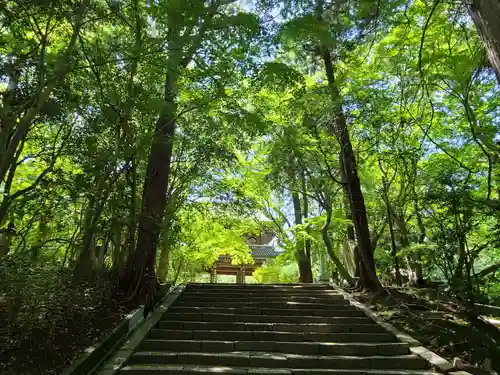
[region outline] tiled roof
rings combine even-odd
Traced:
[[[257,258],[262,258],[264,257],[269,258],[273,258],[279,255],[279,253],[275,251],[273,247],[271,246],[261,246],[255,247],[251,246],[251,253],[252,257]]]

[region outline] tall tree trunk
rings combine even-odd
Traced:
[[[173,36],[168,45],[170,53],[168,57],[167,68],[164,85],[164,104],[155,126],[147,167],[143,190],[142,210],[138,220],[138,232],[135,252],[128,257],[125,272],[122,278],[121,286],[129,293],[131,299],[135,299],[147,304],[151,301],[158,285],[155,269],[157,244],[166,204],[166,198],[169,179],[174,136],[176,124],[177,106],[176,100],[177,92],[177,83],[181,66],[182,52],[182,46],[178,42],[179,30],[173,29],[178,21],[172,20],[172,26],[169,30]],[[129,231],[129,238],[133,234]]]
[[[143,191],[143,206],[139,221],[137,243],[135,251],[129,258],[127,262],[127,272],[125,276],[125,284],[132,293],[131,297],[137,298],[141,301],[146,302],[153,297],[157,283],[155,269],[157,244],[166,204],[166,197],[169,178],[175,128],[176,109],[175,96],[175,88],[177,80],[177,68],[168,71],[165,83],[165,106],[157,121],[151,149],[149,157]]]
[[[301,283],[313,283],[313,278],[311,266],[311,261],[306,252],[304,246],[305,242],[300,240],[296,237],[296,259],[298,264],[299,270],[299,278]],[[302,224],[302,213],[299,195],[297,191],[292,191],[292,200],[294,211],[295,220],[295,224],[298,225]]]
[[[134,52],[127,84],[127,100],[125,103],[124,113],[120,127],[123,132],[123,138],[119,145],[131,153],[125,157],[130,157],[130,168],[128,181],[131,191],[127,240],[126,249],[128,257],[135,252],[137,224],[137,161],[135,150],[130,150],[130,144],[133,144],[133,132],[130,125],[130,121],[132,117],[137,91],[135,87],[134,81],[138,71],[140,57],[142,52],[142,27],[143,23],[141,17],[138,0],[133,2],[136,21],[133,29],[135,37]]]
[[[357,166],[343,110],[341,97],[336,84],[332,60],[330,50],[321,44],[321,52],[325,67],[325,70],[334,105],[333,111],[335,116],[335,121],[330,130],[337,138],[340,144],[342,165],[346,183],[345,185],[353,218],[359,250],[361,260],[363,265],[360,276],[361,286],[366,289],[374,291],[379,291],[383,290],[375,270],[375,265],[371,243],[366,208],[357,171]],[[317,6],[316,8],[318,20],[322,22],[323,6],[323,0],[317,0]]]
[[[465,2],[469,13],[477,29],[480,39],[483,41],[489,62],[494,70],[498,81],[500,84],[500,5],[500,1],[496,0],[466,0]]]
[[[167,47],[168,54],[164,86],[164,102],[154,130],[152,144],[149,156],[143,190],[143,200],[141,213],[138,222],[138,233],[135,253],[128,258],[125,274],[122,278],[121,286],[129,292],[130,297],[148,304],[152,301],[156,289],[159,285],[156,276],[155,268],[157,245],[166,205],[175,130],[176,130],[178,81],[182,70],[187,67],[202,42],[206,31],[212,19],[222,2],[214,1],[207,9],[201,21],[201,25],[197,26],[197,36],[191,35],[195,25],[184,26],[182,17],[174,3],[167,5],[168,28],[169,40]]]

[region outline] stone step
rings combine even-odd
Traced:
[[[297,308],[302,309],[306,308],[315,309],[342,309],[350,306],[349,301],[345,301],[348,303],[313,303],[289,301],[290,302],[282,301],[232,301],[216,302],[216,303],[209,301],[197,301],[193,299],[187,300],[181,299],[173,306],[184,307],[212,307],[227,308],[250,307],[273,308]]]
[[[334,293],[338,294],[338,291],[330,288],[294,288],[278,287],[274,288],[250,287],[238,287],[234,288],[228,287],[207,287],[193,288],[189,286],[185,288],[185,292],[204,293],[235,293],[239,292],[244,293],[310,293],[314,294],[329,293]]]
[[[423,358],[413,355],[394,355],[390,357],[382,356],[348,356],[334,355],[330,356],[314,355],[267,353],[252,352],[214,353],[186,352],[145,352],[141,351],[133,354],[129,360],[129,365],[164,365],[171,364],[192,365],[233,366],[280,369],[284,368],[291,369],[323,369],[347,369],[351,370],[360,369],[375,369],[394,370],[398,369],[411,370],[425,370],[429,368],[428,364]]]
[[[408,345],[397,341],[395,337],[327,285],[284,285],[247,285],[189,284],[173,305],[169,308],[127,361],[126,366],[119,370],[120,375],[200,374],[211,373],[240,374],[277,374],[300,375],[329,374],[400,375],[436,375],[423,358],[410,354]]]
[[[316,289],[327,289],[332,290],[331,286],[327,284],[228,284],[220,283],[216,284],[204,283],[191,283],[187,285],[187,289],[232,289],[230,290],[239,289],[257,289],[261,290],[270,289],[282,288],[287,289],[309,289],[307,290]]]
[[[351,342],[357,343],[364,342],[376,343],[377,342],[395,342],[396,340],[394,336],[388,333],[325,333],[303,332],[269,331],[256,331],[242,330],[238,331],[222,330],[191,330],[165,329],[157,328],[151,330],[150,337],[153,338],[173,340],[175,339],[186,340],[227,340],[250,341],[279,341],[302,342],[334,342],[338,343]]]
[[[189,307],[173,306],[168,310],[172,313],[177,314],[189,314],[196,313],[200,314],[213,313],[238,314],[257,315],[271,315],[288,316],[292,315],[297,316],[305,315],[327,317],[360,317],[365,316],[364,312],[355,308],[354,306],[339,306],[334,309],[326,309],[304,308],[271,308],[249,307],[226,308],[222,307]]]
[[[347,375],[438,375],[435,372],[422,370],[384,370],[356,369],[352,370],[344,369],[317,370],[305,369],[288,369],[232,367],[226,366],[222,367],[218,366],[202,365],[165,365],[139,366],[127,366],[119,371],[125,375],[145,375],[149,374],[162,375],[178,374],[180,373],[188,375],[212,373],[237,374],[257,374],[309,375],[324,374]]]
[[[182,295],[179,299],[185,301],[193,301],[217,303],[220,302],[230,302],[234,301],[245,302],[245,301],[252,302],[260,302],[258,301],[267,302],[269,301],[274,302],[289,301],[293,302],[318,303],[332,303],[349,304],[349,301],[345,299],[342,295],[334,295],[321,297],[305,296],[290,296],[286,295],[282,296],[243,295],[228,296],[219,296],[215,297],[195,294],[193,295],[187,293]]]
[[[246,331],[252,331],[256,332],[261,331],[301,332],[320,333],[386,333],[386,329],[368,320],[366,324],[346,324],[340,323],[336,324],[310,323],[299,324],[295,323],[256,323],[234,322],[219,322],[175,321],[161,321],[157,324],[159,329],[190,330],[211,330]]]
[[[227,296],[230,295],[240,296],[243,295],[250,295],[271,296],[275,295],[288,296],[339,296],[342,295],[332,290],[308,290],[304,289],[290,290],[281,289],[265,290],[257,290],[253,289],[243,290],[245,289],[238,290],[234,289],[220,290],[206,290],[188,289],[184,291],[183,295],[187,294],[194,295],[218,296],[223,295]]]
[[[141,349],[147,351],[181,351],[198,352],[215,353],[239,351],[259,351],[296,354],[331,355],[345,355],[368,356],[378,355],[391,356],[408,354],[409,350],[407,344],[398,342],[392,343],[348,343],[326,342],[300,342],[278,341],[245,341],[241,340],[237,341],[207,340],[170,340],[147,338],[141,344]]]
[[[261,323],[294,323],[305,324],[312,323],[335,324],[359,324],[374,323],[371,319],[366,316],[356,316],[358,317],[348,316],[343,317],[341,316],[332,317],[303,315],[263,315],[216,313],[174,313],[169,310],[163,315],[162,320],[188,321],[207,322],[238,322]]]

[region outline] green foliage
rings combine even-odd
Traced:
[[[318,1],[254,1],[246,8],[229,1],[84,1],[72,3],[41,1],[8,2],[1,6],[0,67],[0,123],[0,227],[5,229],[10,221],[17,227],[8,249],[1,247],[2,293],[12,299],[8,316],[14,328],[29,321],[29,330],[57,328],[44,320],[58,306],[72,316],[72,305],[89,305],[84,289],[66,283],[73,269],[87,261],[94,273],[122,270],[137,240],[137,225],[143,211],[143,189],[157,173],[148,167],[158,116],[170,110],[176,126],[172,138],[159,140],[161,145],[173,143],[169,167],[166,195],[167,199],[157,257],[168,278],[190,282],[206,271],[222,255],[230,255],[237,264],[252,262],[243,236],[266,229],[275,232],[280,258],[256,271],[255,278],[261,282],[297,281],[297,254],[309,251],[313,270],[317,271],[327,250],[323,231],[329,211],[332,217],[326,232],[335,255],[352,271],[345,254],[357,247],[354,238],[346,238],[355,219],[346,198],[339,143],[335,133],[340,107],[345,115],[354,151],[380,277],[388,283],[394,282],[393,242],[405,281],[414,282],[420,265],[424,278],[444,281],[460,295],[498,299],[500,290],[496,265],[500,251],[500,148],[498,144],[500,99],[497,80],[486,63],[484,48],[474,28],[454,3],[439,3],[431,17],[431,3],[346,1],[319,10]],[[340,98],[331,94],[322,57],[329,53]],[[99,285],[88,298],[108,299]],[[336,267],[329,261],[325,268],[332,270]]]
[[[278,258],[274,261],[269,261],[264,265],[256,270],[253,274],[253,276],[256,282],[265,284],[268,283],[294,283],[298,281],[298,273],[297,264],[292,261],[284,261]]]

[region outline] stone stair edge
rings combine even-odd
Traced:
[[[369,322],[371,318],[364,316],[351,317],[347,316],[338,316],[328,317],[307,315],[309,316],[292,315],[288,316],[272,315],[265,315],[261,314],[257,315],[247,314],[235,314],[213,313],[173,313],[169,312],[162,317],[162,321],[170,321],[168,320],[183,321],[214,322],[241,322],[266,323],[288,323],[307,324],[316,323],[335,324],[342,320],[345,324],[358,323],[361,321],[365,322]]]
[[[391,357],[410,353],[407,345],[399,342],[379,342],[375,343],[357,342],[296,342],[292,341],[232,340],[184,340],[182,339],[174,340],[147,338],[140,344],[140,350],[152,351],[165,350],[163,351],[182,350],[197,352],[216,353],[240,351],[266,351],[272,354],[278,353],[289,354],[346,355],[357,355],[361,356],[380,355]]]
[[[237,374],[286,374],[290,375],[301,374],[323,374],[352,375],[352,374],[361,375],[436,375],[436,372],[427,370],[391,370],[381,369],[377,370],[367,369],[326,369],[290,368],[276,368],[254,367],[224,366],[202,365],[173,365],[129,365],[123,368],[121,371],[130,373],[136,371],[140,374],[151,371],[158,370],[164,372],[165,370],[179,371],[187,371],[191,373],[216,373]]]
[[[248,330],[232,330],[210,329],[206,330],[200,329],[181,329],[161,328],[157,326],[150,331],[152,332],[156,331],[159,332],[169,333],[184,332],[196,333],[200,332],[207,333],[205,332],[216,333],[233,334],[233,335],[253,333],[255,335],[263,335],[267,334],[280,335],[292,334],[301,335],[335,335],[356,336],[358,335],[375,336],[385,335],[389,337],[393,337],[395,339],[393,335],[387,332],[321,332],[297,331],[263,330],[258,331]]]
[[[307,368],[311,371],[327,369],[357,369],[412,370],[428,370],[427,362],[418,356],[412,355],[399,355],[388,358],[380,355],[366,356],[338,355],[322,355],[283,353],[248,352],[243,351],[230,353],[177,352],[164,352],[149,351],[135,353],[131,360],[130,365],[140,365],[146,363],[158,365],[171,364],[184,365],[201,364],[221,367],[228,366],[263,367],[288,368]]]
[[[120,345],[137,330],[144,321],[145,308],[142,304],[124,317],[119,325],[109,332],[97,343],[86,349],[84,353],[71,363],[68,367],[64,369],[61,375],[77,375],[85,373],[95,373]],[[170,294],[174,292],[175,287],[172,282],[160,283],[159,289],[155,292],[152,303],[155,307],[167,298]]]
[[[166,327],[173,327],[184,330],[200,330],[239,331],[249,331],[258,332],[262,331],[301,332],[332,333],[388,333],[383,328],[373,322],[349,324],[341,323],[335,325],[324,323],[265,323],[231,322],[185,321],[163,320],[157,323],[157,329],[173,329],[175,328],[163,328]]]

